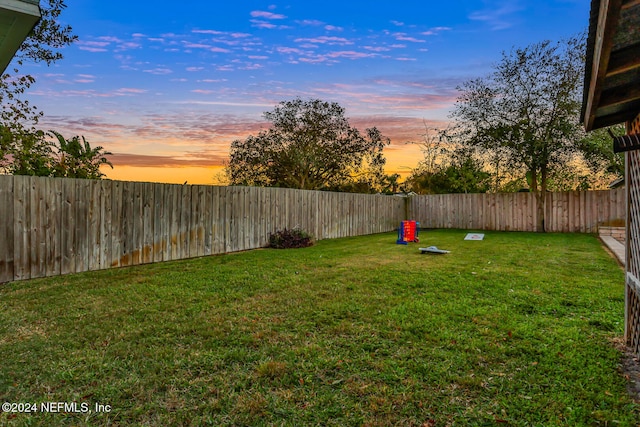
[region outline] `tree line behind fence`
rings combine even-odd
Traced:
[[[483,230],[533,231],[536,223],[535,197],[529,193],[499,194],[464,194],[403,197],[298,190],[278,188],[228,187],[12,176],[0,176],[0,282],[173,260],[259,248],[267,245],[270,234],[278,230],[298,227],[321,239],[354,236],[394,231],[402,219],[417,219],[423,228],[453,228]],[[589,192],[548,193],[546,201],[546,231],[577,232],[595,232],[599,224],[624,221],[625,215],[624,190]]]

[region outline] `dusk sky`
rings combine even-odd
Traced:
[[[468,79],[487,75],[504,51],[549,39],[555,41],[584,32],[588,24],[589,0],[565,0],[365,1],[310,0],[285,2],[193,0],[180,2],[133,0],[70,0],[60,20],[71,25],[80,40],[64,51],[65,58],[51,67],[30,65],[23,69],[37,78],[27,97],[46,114],[39,127],[58,130],[66,136],[84,135],[93,146],[100,145],[112,153],[113,170],[104,169],[110,179],[212,184],[227,156],[230,143],[267,127],[261,113],[272,109],[278,102],[298,97],[335,101],[344,107],[351,123],[361,129],[376,125],[393,143],[384,151],[388,160],[387,173],[406,173],[420,161],[419,149],[405,141],[420,141],[425,121],[430,126],[444,126],[457,95],[456,87]]]

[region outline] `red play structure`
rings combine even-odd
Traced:
[[[419,223],[414,220],[405,220],[407,221],[402,221],[398,230],[398,239],[396,243],[405,245],[409,242],[418,242],[419,227]]]

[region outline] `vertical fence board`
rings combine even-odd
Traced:
[[[180,228],[178,245],[179,247],[179,259],[189,258],[190,237],[189,228],[192,214],[191,205],[191,185],[182,185],[180,188]]]
[[[241,187],[241,219],[241,230],[242,235],[241,239],[242,243],[242,250],[250,249],[251,233],[250,215],[251,207],[251,203],[250,196],[252,188],[250,187]]]
[[[199,189],[197,185],[190,186],[191,192],[191,213],[190,220],[188,224],[189,244],[188,257],[194,257],[198,256],[198,250],[199,246],[198,235],[197,228],[198,230],[198,221],[200,213],[200,208]]]
[[[203,193],[202,210],[203,213],[201,223],[203,231],[203,250],[202,255],[211,255],[213,252],[213,187],[209,186],[202,186]]]
[[[126,262],[122,265],[131,266],[136,265],[140,263],[140,235],[142,231],[141,200],[139,190],[139,183],[135,182],[131,182],[126,185],[125,189],[128,193],[128,197],[126,209],[127,213],[127,218],[126,223],[127,227],[125,240],[127,243],[126,254],[125,252]]]
[[[269,192],[264,188],[259,188],[260,199],[259,200],[257,212],[259,224],[259,233],[258,237],[257,242],[258,247],[264,247],[268,245],[268,238],[270,231],[269,227],[270,225],[270,205]]]
[[[124,229],[123,228],[124,215],[123,208],[123,183],[119,181],[113,181],[111,184],[112,197],[111,224],[111,254],[108,267],[121,267],[121,259],[124,255],[123,248]]]
[[[90,195],[87,205],[88,214],[87,237],[88,253],[87,266],[88,270],[96,270],[100,269],[101,239],[102,235],[100,226],[103,208],[102,203],[102,195],[101,193],[102,187],[98,181],[89,181],[87,189]]]
[[[168,215],[166,219],[168,221],[167,228],[168,239],[167,242],[166,256],[165,260],[175,260],[179,259],[180,224],[181,204],[181,186],[173,184],[165,187],[165,202],[168,206]]]
[[[142,215],[142,222],[143,226],[141,250],[141,263],[149,263],[153,262],[154,251],[153,251],[155,227],[154,221],[155,217],[154,210],[154,184],[150,183],[141,183]]]
[[[14,234],[16,231],[14,216],[14,176],[0,176],[0,283],[8,282],[14,280],[15,273],[14,248]]]
[[[226,204],[225,199],[226,187],[215,187],[214,195],[213,199],[214,203],[214,207],[213,207],[215,215],[214,222],[215,233],[214,234],[214,253],[219,254],[225,252],[225,228],[227,224],[225,212],[226,212]]]
[[[99,256],[99,268],[102,269],[110,268],[112,256],[112,211],[113,205],[112,201],[113,195],[113,181],[103,180],[105,181],[98,181],[96,184],[101,187],[101,203],[102,209],[100,221],[100,234],[101,246]]]
[[[29,203],[29,184],[28,177],[22,176],[14,176],[14,183],[15,200],[14,207],[14,219],[16,227],[14,235],[14,245],[15,255],[14,260],[15,276],[16,280],[28,279],[31,277],[30,272],[30,257],[31,253],[29,248],[30,244],[30,218],[28,209]]]
[[[197,190],[197,202],[198,208],[196,220],[194,222],[195,232],[197,241],[196,256],[205,256],[205,224],[204,219],[206,215],[206,194],[205,189],[207,188],[203,185],[196,186]]]
[[[224,236],[223,252],[230,252],[231,250],[233,236],[232,235],[232,229],[234,222],[232,207],[233,201],[233,187],[225,187],[222,192],[223,196],[221,200],[222,203],[221,208],[221,217],[223,222]]]
[[[133,238],[133,230],[135,222],[133,217],[134,215],[135,193],[135,182],[122,182],[122,223],[121,257],[119,263],[120,266],[130,266],[133,262],[133,255],[132,257],[134,243]]]
[[[74,240],[76,264],[75,267],[75,272],[80,272],[87,271],[89,266],[89,258],[90,254],[89,239],[90,229],[89,231],[90,216],[91,192],[91,183],[89,180],[75,179],[74,182],[76,188],[75,219],[75,233]]]
[[[61,182],[62,192],[61,223],[60,237],[61,241],[61,274],[66,274],[75,272],[75,258],[76,249],[75,244],[76,222],[76,211],[75,207],[76,201],[76,191],[75,180],[66,179]]]
[[[45,273],[45,260],[46,256],[45,251],[45,234],[43,229],[44,221],[43,215],[45,212],[43,194],[44,189],[37,185],[37,177],[28,177],[28,185],[29,197],[28,210],[30,229],[29,228],[30,238],[30,264],[29,266],[31,278],[43,277]]]
[[[154,221],[152,257],[153,262],[161,262],[167,260],[168,243],[170,238],[169,233],[170,213],[171,207],[165,198],[167,192],[172,186],[160,184],[153,184],[153,223]]]

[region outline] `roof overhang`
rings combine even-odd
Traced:
[[[592,0],[587,50],[582,113],[582,121],[587,131],[629,121],[635,118],[640,111],[640,0]]]
[[[25,39],[41,17],[39,6],[39,0],[0,0],[0,73],[4,72],[19,48]]]

